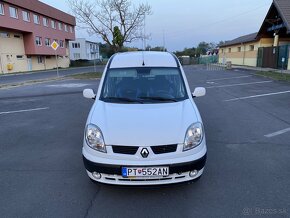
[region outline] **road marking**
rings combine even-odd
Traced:
[[[0,112],[0,115],[9,114],[17,113],[28,112],[36,111],[45,110],[49,109],[49,107],[44,107],[46,108],[38,108],[30,109],[22,110],[14,111]]]
[[[282,130],[269,134],[265,135],[265,137],[269,138],[277,136],[285,133],[290,131],[290,128],[287,128]]]
[[[52,87],[67,88],[80,88],[86,86],[90,85],[89,84],[75,83],[67,83],[65,84],[49,85],[46,86],[48,87]]]
[[[249,76],[245,76],[233,77],[221,78],[217,79],[213,79],[207,80],[208,82],[215,81],[227,80],[234,79],[238,79],[243,78],[254,77],[251,75],[247,75]]]
[[[290,93],[290,89],[289,91],[285,91],[281,92],[272,93],[257,95],[249,96],[245,97],[235,98],[227,100],[223,100],[226,102],[241,100],[255,98],[268,96],[277,95],[283,94]]]
[[[244,83],[236,84],[226,85],[214,86],[206,87],[207,89],[214,88],[219,88],[228,87],[239,86],[243,86],[256,84],[269,83],[274,82],[272,81],[260,81],[262,82],[258,82]]]

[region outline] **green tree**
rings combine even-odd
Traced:
[[[116,53],[118,51],[122,48],[123,48],[123,45],[124,41],[123,36],[118,26],[115,26],[114,29],[113,33],[113,37],[112,44],[116,46],[113,46],[113,50],[114,48]]]
[[[209,49],[210,48],[209,43],[205,42],[200,42],[197,47],[196,50],[196,55],[198,56],[205,55],[206,53]]]
[[[179,51],[175,52],[176,56],[180,57],[181,56],[187,56],[194,57],[196,54],[196,48],[194,47],[190,48],[184,48],[184,49],[183,51]]]
[[[167,51],[167,49],[162,46],[151,47],[149,44],[145,49],[147,51]]]

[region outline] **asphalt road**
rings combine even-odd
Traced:
[[[0,91],[0,205],[1,217],[263,217],[290,217],[290,191],[289,187],[290,175],[290,131],[286,132],[290,125],[290,84],[257,77],[245,71],[208,71],[199,67],[186,66],[185,70],[192,90],[198,86],[207,87],[207,96],[195,100],[203,119],[206,131],[208,150],[208,159],[204,175],[198,182],[156,187],[124,187],[93,184],[88,178],[83,167],[81,151],[83,132],[87,115],[93,102],[82,97],[81,90],[90,87],[97,89],[98,81],[86,80],[70,80],[53,82]]]
[[[47,71],[42,71],[34,72],[22,73],[15,75],[4,74],[6,75],[0,74],[0,84],[5,84],[18,83],[30,80],[39,80],[55,78],[57,77],[57,71],[55,70],[51,70]],[[84,67],[74,68],[60,69],[59,72],[59,76],[61,77],[74,74],[89,72],[94,72],[94,71],[98,72],[102,72],[105,66],[101,65],[97,65],[96,67],[92,66],[93,67]]]

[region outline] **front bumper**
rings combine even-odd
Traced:
[[[170,164],[170,163],[165,165],[169,167],[169,176],[160,178],[138,178],[134,179],[130,178],[122,178],[122,167],[135,167],[131,165],[119,165],[103,164],[92,162],[88,160],[83,156],[83,161],[89,177],[92,179],[102,183],[112,184],[127,185],[149,185],[166,184],[182,182],[189,181],[198,178],[203,172],[204,167],[206,162],[206,154],[199,159],[190,162]],[[101,173],[101,178],[97,179],[93,176],[93,172]],[[193,177],[188,174],[192,171],[197,171],[197,174]],[[152,165],[145,165],[142,167],[148,167]],[[158,165],[154,165],[154,167],[158,167]],[[159,166],[165,166],[164,165]]]

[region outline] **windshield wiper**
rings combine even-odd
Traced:
[[[177,102],[179,101],[173,98],[169,98],[157,97],[139,97],[140,99],[149,100],[160,101],[164,102],[169,101],[173,102]]]
[[[124,102],[135,103],[139,103],[143,104],[144,102],[140,100],[136,99],[127,98],[121,97],[107,97],[105,98],[102,99],[106,101],[106,100],[119,101]]]

